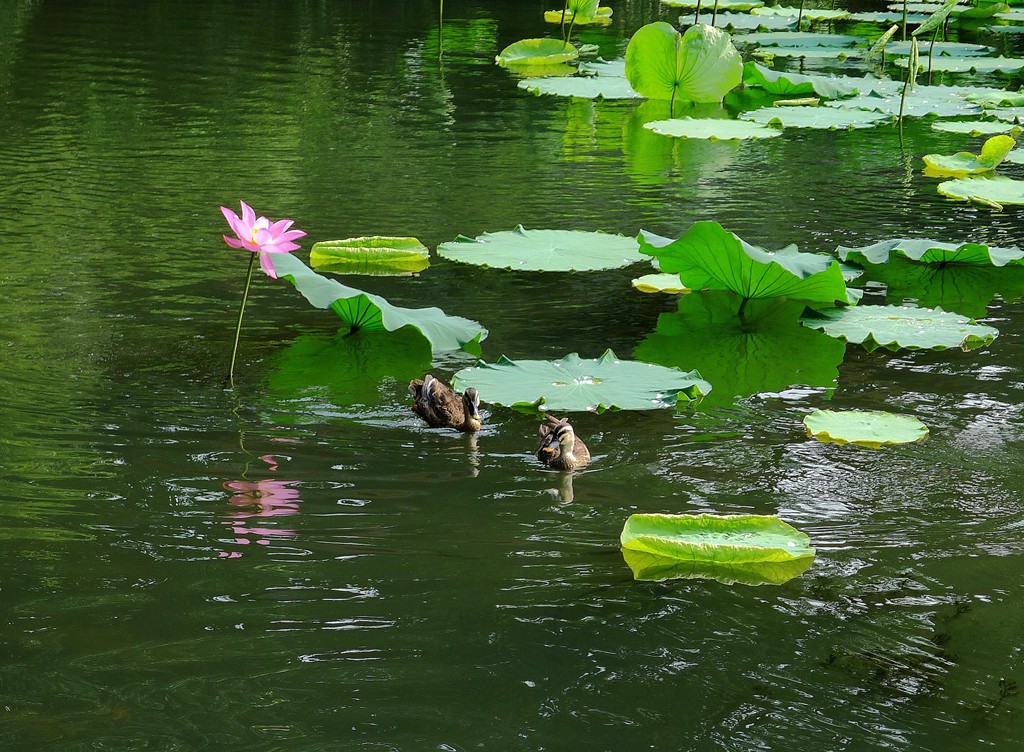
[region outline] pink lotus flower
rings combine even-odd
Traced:
[[[241,200],[242,217],[222,205],[221,210],[229,225],[237,238],[223,236],[226,243],[233,248],[243,248],[253,253],[259,253],[260,265],[269,277],[276,279],[277,274],[269,254],[290,252],[301,247],[292,241],[307,235],[304,231],[290,229],[294,221],[283,219],[273,223],[264,216],[256,217],[254,210]]]

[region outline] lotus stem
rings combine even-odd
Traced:
[[[252,278],[255,260],[258,254],[251,252],[248,268],[245,287],[239,311],[234,342],[228,377],[229,384],[232,389],[234,388],[233,373],[236,360],[242,322],[243,317]]]
[[[937,28],[934,35],[929,49],[928,64],[928,85],[932,85],[932,75],[933,61],[934,47],[939,34],[942,28]]]
[[[741,318],[743,318],[745,313],[745,309],[750,298],[746,297],[743,297],[740,304],[737,315]]]
[[[804,7],[804,0],[801,0],[799,8],[797,25],[795,29],[799,32],[801,27],[802,19],[802,15]]]
[[[699,21],[699,16],[701,8],[701,0],[697,0],[697,4],[695,13],[694,22],[695,26]]]
[[[441,57],[443,49],[443,6],[444,0],[439,0],[439,11],[438,34],[439,57]]]
[[[908,66],[908,76],[905,81],[901,96],[900,107],[898,117],[899,135],[901,147],[903,143],[903,118],[905,101],[907,92],[911,78],[910,69]]]
[[[565,0],[562,11],[560,22],[560,30],[562,34],[563,42],[567,41],[567,37],[565,29],[565,22],[566,14],[568,10],[568,4],[569,0]]]
[[[717,15],[718,4],[718,0],[715,0],[712,17],[712,21],[711,25],[714,27],[716,25]]]
[[[571,35],[575,21],[575,12],[573,16],[570,20],[569,28],[565,40],[566,44],[570,44]]]
[[[903,0],[902,19],[902,41],[906,41],[907,37],[907,24],[908,4],[908,0]]]

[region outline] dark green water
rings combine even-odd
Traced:
[[[1023,677],[1021,641],[1024,544],[1019,473],[1024,437],[1020,283],[984,277],[965,307],[1002,331],[992,347],[970,353],[846,352],[834,388],[797,388],[711,404],[695,413],[581,415],[574,421],[596,456],[592,469],[573,478],[573,503],[557,500],[565,481],[533,461],[534,420],[496,407],[477,441],[422,427],[409,412],[405,382],[429,369],[445,377],[474,359],[463,353],[430,358],[410,338],[334,340],[337,319],[307,306],[289,285],[258,278],[243,332],[237,390],[222,389],[247,256],[224,246],[219,206],[244,199],[271,217],[294,217],[312,241],[367,234],[413,234],[428,244],[515,226],[680,234],[695,220],[712,217],[753,243],[824,251],[899,235],[1019,243],[1021,215],[949,203],[919,171],[920,155],[979,145],[911,123],[903,152],[892,128],[855,133],[797,132],[753,145],[672,143],[642,132],[635,104],[569,102],[525,95],[492,57],[515,39],[542,34],[541,2],[446,1],[445,58],[439,66],[434,3],[275,2],[263,3],[0,0],[0,384],[0,598],[0,744],[10,750],[256,750],[1013,749],[1019,737],[1019,698],[1004,690]],[[400,305],[438,305],[488,326],[484,357],[631,356],[676,301],[631,290],[632,270],[585,275],[516,275],[438,262],[419,277],[358,281]],[[776,513],[809,534],[819,556],[809,573],[780,587],[728,587],[712,582],[633,583],[616,541],[631,512]],[[801,416],[826,406],[906,411],[930,424],[929,442],[883,453],[806,440]],[[663,13],[657,2],[617,2],[613,26],[584,35],[612,58],[636,28]],[[868,302],[886,301],[885,287],[872,285]]]

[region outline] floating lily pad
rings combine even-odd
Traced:
[[[858,307],[816,311],[800,320],[806,326],[820,330],[829,335],[849,342],[862,344],[869,351],[881,347],[892,350],[905,349],[924,349],[941,350],[950,348],[975,349],[991,343],[998,333],[994,328],[978,324],[973,320],[957,314],[935,309],[889,306],[856,306]]]
[[[716,28],[702,24],[693,25],[681,34],[668,23],[657,22],[641,27],[631,38],[626,51],[626,75],[634,89],[643,96],[653,99],[699,102],[720,102],[726,93],[741,83],[742,73],[742,61],[728,34]]]
[[[903,116],[920,117],[931,115],[943,117],[976,114],[981,112],[980,106],[953,95],[939,98],[915,92],[908,94],[903,105]],[[895,116],[899,115],[901,108],[900,95],[880,96],[875,93],[869,93],[842,100],[833,101],[825,103],[828,107],[855,108],[880,111]]]
[[[835,99],[854,95],[858,93],[858,88],[846,80],[816,75],[805,75],[772,70],[752,61],[744,64],[743,79],[745,85],[759,87],[771,93],[787,96],[809,94],[816,94],[821,97]]]
[[[1024,68],[1024,59],[1020,58],[994,57],[956,57],[938,56],[931,59],[931,70],[935,72],[963,73],[970,72],[988,73],[995,72],[1015,72]],[[899,58],[894,61],[897,66],[906,68],[908,64],[907,58]],[[925,60],[921,60],[922,66]]]
[[[669,368],[636,361],[620,360],[609,350],[597,359],[584,359],[573,353],[558,361],[512,360],[502,357],[494,364],[480,363],[476,366],[460,370],[453,378],[453,385],[461,391],[469,387],[477,388],[483,401],[529,411],[556,412],[660,409],[697,401],[711,391],[711,386],[696,371],[684,372],[677,368]]]
[[[941,121],[932,123],[931,128],[937,131],[957,133],[974,137],[997,134],[1008,134],[1015,137],[1021,132],[1021,128],[1012,124],[1000,121]]]
[[[518,87],[538,95],[550,95],[583,99],[630,99],[643,98],[634,91],[625,77],[599,76],[590,76],[544,77],[524,79],[519,82]]]
[[[797,58],[805,60],[834,60],[838,62],[849,60],[853,61],[858,60],[866,53],[862,48],[844,48],[812,46],[814,47],[758,47],[751,52],[751,56],[764,60],[772,60],[776,58]]]
[[[598,60],[580,62],[578,66],[578,71],[583,74],[619,78],[625,78],[625,58],[621,58],[612,60],[596,59]]]
[[[588,17],[581,14],[579,18],[574,19],[575,13],[571,10],[566,11],[563,16],[563,9],[545,11],[544,16],[545,22],[550,23],[559,24],[563,23],[568,24],[572,23],[577,26],[590,25],[606,25],[612,22],[613,8],[606,6],[602,6],[597,8],[595,13]]]
[[[999,107],[997,108],[990,108],[985,110],[986,115],[997,119],[1015,124],[1019,123],[1024,117],[1024,107]]]
[[[809,436],[824,443],[851,444],[872,448],[915,442],[925,439],[929,432],[927,426],[917,418],[880,411],[843,411],[817,410],[805,416],[803,421]]]
[[[658,134],[677,138],[719,140],[738,140],[772,138],[781,135],[781,129],[740,120],[703,118],[693,118],[685,117],[646,123],[644,127]]]
[[[310,269],[295,254],[275,254],[273,262],[279,277],[286,279],[315,307],[333,310],[351,330],[374,331],[396,331],[410,326],[428,340],[434,351],[456,350],[476,344],[487,336],[487,331],[479,323],[465,318],[447,315],[438,308],[409,309],[393,305],[383,298],[342,284],[336,280],[326,278]]]
[[[498,64],[503,67],[526,67],[540,65],[551,65],[576,59],[579,54],[578,50],[572,45],[560,39],[544,38],[520,40],[505,48],[495,59]]]
[[[739,583],[751,585],[781,584],[806,571],[816,555],[808,536],[774,516],[746,515],[690,515],[634,514],[627,519],[620,537],[624,557],[637,580],[660,580],[676,578],[712,579],[728,584]]]
[[[663,4],[674,7],[689,8],[695,8],[700,7],[705,8],[712,7],[717,3],[718,8],[723,11],[746,12],[765,5],[764,0],[660,0]]]
[[[673,240],[640,230],[640,252],[656,257],[662,272],[679,274],[682,284],[694,290],[729,290],[747,299],[780,297],[784,296],[813,303],[847,303],[855,301],[857,296],[847,289],[839,262],[831,257],[799,252],[794,244],[773,253],[748,243],[713,221],[695,222],[681,238]]]
[[[805,32],[766,32],[748,34],[736,39],[736,43],[755,45],[766,47],[796,47],[805,48],[817,46],[828,47],[851,47],[866,44],[868,40],[863,37],[841,34],[832,34]]]
[[[938,185],[938,193],[948,197],[1001,209],[1005,205],[1024,205],[1024,181],[998,176],[984,177],[962,178],[944,182]]]
[[[678,274],[656,273],[658,274],[648,274],[632,280],[632,286],[641,292],[652,293],[685,294],[691,292],[690,288],[683,285]]]
[[[976,155],[969,152],[958,152],[952,155],[929,154],[923,157],[926,167],[925,173],[930,176],[954,176],[961,177],[989,172],[999,165],[1016,144],[1014,139],[1006,135],[997,135],[988,139],[983,146],[980,154]]]
[[[920,64],[927,69],[927,63],[925,59],[930,52],[936,56],[940,55],[964,57],[983,56],[993,51],[992,47],[981,44],[958,42],[934,42],[934,49],[932,41],[922,41],[918,43],[921,60]],[[890,42],[885,48],[888,55],[909,56],[911,48],[911,40]]]
[[[520,225],[511,231],[484,234],[474,239],[459,235],[455,240],[438,245],[438,255],[453,261],[500,269],[520,271],[591,271],[618,268],[645,260],[639,253],[637,241],[632,238],[608,233],[559,230],[527,230]]]
[[[987,109],[991,108],[1018,107],[1024,106],[1024,92],[1001,91],[997,90],[996,91],[976,93],[968,93],[965,98],[972,102],[976,103]]]
[[[317,271],[344,274],[360,274],[377,275],[406,274],[423,270],[429,266],[429,251],[417,238],[403,237],[368,236],[341,240],[316,242],[310,250],[310,266]]]
[[[772,106],[741,114],[741,119],[748,120],[766,125],[778,125],[784,127],[807,128],[829,130],[845,130],[874,127],[883,122],[892,122],[892,116],[886,113],[864,110],[852,110],[811,106],[799,106],[777,107]]]
[[[959,244],[923,239],[892,239],[861,247],[847,247],[839,246],[837,250],[841,259],[855,263],[880,264],[887,264],[891,257],[902,257],[912,261],[928,264],[966,264],[1002,267],[1008,264],[1024,264],[1024,251],[1015,246],[1008,248],[990,246],[981,243],[969,242]]]
[[[810,8],[804,7],[802,11],[802,18],[808,20],[838,20],[847,19],[851,16],[848,11],[836,9]],[[773,6],[771,7],[760,7],[752,10],[752,14],[756,15],[789,17],[796,18],[801,15],[801,9],[797,7],[783,6]]]
[[[737,30],[755,29],[780,30],[791,28],[796,25],[796,17],[756,16],[749,13],[725,13],[718,13],[715,19],[715,25],[720,28],[731,28]],[[700,14],[697,23],[710,25],[712,21],[712,13]],[[689,25],[693,20],[693,15],[681,16],[679,20],[681,26]]]
[[[679,298],[677,312],[660,314],[655,332],[647,334],[632,353],[634,358],[666,366],[687,366],[697,353],[702,376],[716,386],[702,403],[702,407],[730,406],[737,399],[759,394],[781,392],[798,385],[834,389],[838,378],[838,369],[846,353],[846,345],[841,341],[799,325],[799,319],[805,308],[803,302],[774,299],[749,301],[743,316],[737,314],[741,299],[731,292],[711,291]]]

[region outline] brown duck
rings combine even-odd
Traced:
[[[573,470],[585,468],[591,461],[590,453],[584,442],[577,436],[567,419],[558,419],[546,414],[547,423],[539,426],[540,444],[536,457],[548,467],[561,470]]]
[[[475,432],[481,428],[481,418],[479,414],[479,397],[476,388],[467,388],[461,397],[441,381],[428,374],[424,378],[411,381],[408,388],[414,399],[412,410],[431,427],[450,427],[462,432]]]

